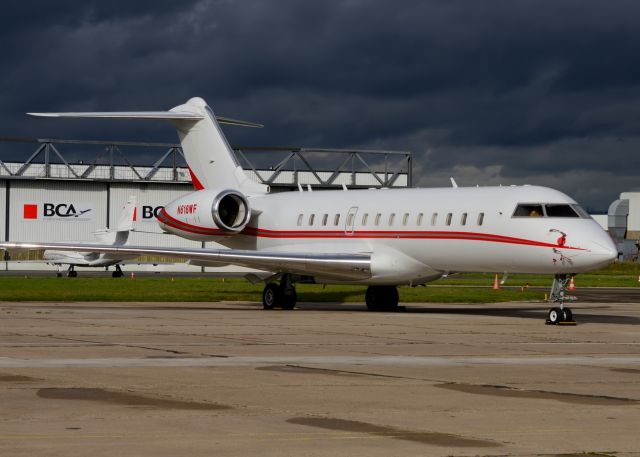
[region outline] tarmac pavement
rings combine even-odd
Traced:
[[[179,456],[278,456],[573,455],[583,453],[623,456],[640,455],[640,307],[637,303],[577,302],[571,303],[577,327],[545,326],[546,304],[513,303],[484,305],[409,304],[403,313],[369,313],[362,304],[303,304],[295,311],[262,311],[257,303],[0,303],[0,456]]]

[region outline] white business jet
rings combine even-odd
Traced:
[[[368,284],[365,300],[370,310],[394,310],[398,304],[397,285],[421,285],[454,272],[494,272],[555,274],[562,298],[567,276],[605,266],[617,257],[617,251],[608,234],[570,197],[554,189],[532,186],[362,190],[339,190],[308,192],[269,193],[269,187],[250,180],[237,162],[213,112],[201,98],[193,98],[169,111],[153,112],[75,113],[41,113],[37,115],[60,117],[168,120],[176,127],[196,191],[167,204],[157,218],[162,229],[191,240],[219,242],[230,249],[178,248],[47,243],[0,243],[5,248],[44,248],[113,254],[165,255],[210,265],[233,264],[274,272],[267,280],[263,293],[263,307],[293,309],[296,303],[295,282]],[[549,311],[549,320],[555,323],[571,319],[571,311],[561,303]],[[238,125],[256,125],[232,121]]]
[[[115,265],[115,271],[111,272],[113,277],[122,277],[123,273],[119,264],[124,260],[137,257],[139,255],[109,253],[94,251],[78,251],[58,250],[46,249],[43,255],[43,260],[57,267],[57,276],[62,276],[61,265],[69,265],[67,272],[68,277],[77,277],[77,272],[74,268],[78,266],[87,267],[107,267]],[[106,244],[112,246],[122,246],[126,245],[130,233],[133,229],[134,218],[134,214],[136,206],[136,197],[131,195],[122,209],[115,229],[101,229],[94,232],[93,234],[97,241],[93,244],[97,246],[101,246]]]

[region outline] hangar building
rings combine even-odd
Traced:
[[[92,241],[94,231],[108,227],[115,222],[121,209],[132,194],[137,196],[135,231],[130,236],[129,243],[136,245],[156,245],[172,247],[196,247],[204,244],[161,233],[154,216],[163,205],[194,190],[180,145],[172,144],[2,138],[0,142],[0,157],[15,156],[15,147],[31,153],[26,161],[0,161],[0,238],[7,241]],[[411,187],[411,153],[390,151],[307,149],[299,148],[234,148],[236,157],[252,180],[271,186],[271,191],[307,191],[311,189],[390,187]],[[210,271],[215,269],[161,262],[172,259],[141,258],[138,264],[127,263],[126,270],[172,270]],[[42,252],[14,254],[12,260],[3,262],[2,270],[27,269],[53,269],[40,261]],[[143,158],[154,165],[140,166],[131,164],[134,156]],[[207,243],[206,247],[216,247],[215,243]]]

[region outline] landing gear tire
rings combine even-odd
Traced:
[[[275,283],[270,283],[265,286],[263,293],[263,309],[267,310],[271,310],[280,305],[282,301],[281,289],[279,285]]]
[[[119,265],[117,265],[116,264],[115,269],[112,273],[112,277],[115,278],[123,277],[125,275]]]
[[[564,315],[565,315],[564,311],[557,307],[556,307],[549,309],[548,316],[548,322],[551,324],[557,324],[562,321],[564,320]]]
[[[563,314],[563,321],[568,322],[569,322],[573,321],[573,317],[572,310],[569,308],[565,308],[562,310]]]
[[[368,286],[365,297],[367,308],[371,311],[394,311],[398,308],[399,296],[396,286]]]
[[[296,304],[297,298],[296,290],[292,286],[287,290],[283,291],[282,296],[282,310],[290,310],[294,309]]]
[[[73,270],[70,270],[67,275],[69,276],[67,277],[74,278],[78,276],[78,275],[77,271]]]

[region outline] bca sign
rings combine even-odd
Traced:
[[[162,210],[163,206],[142,205],[140,208],[141,210],[139,213],[136,207],[136,211],[134,213],[134,221],[147,222],[151,222],[155,221],[160,211]],[[138,214],[142,215],[138,219]]]
[[[48,202],[44,203],[25,203],[23,206],[23,220],[61,220],[73,222],[79,222],[90,221],[95,218],[95,209],[93,205],[76,203],[62,202]]]

